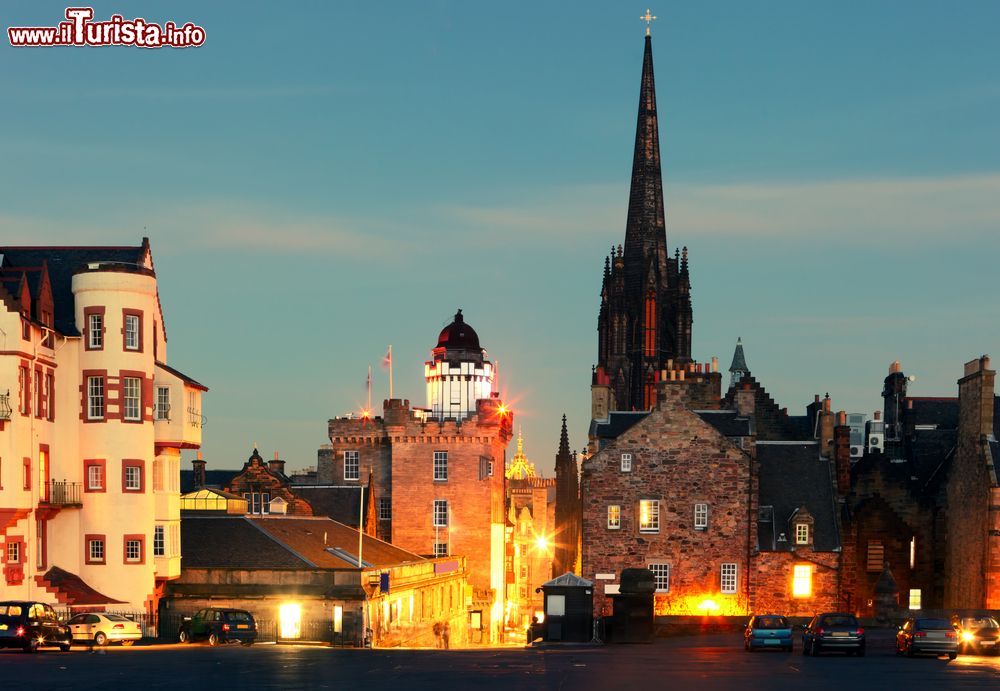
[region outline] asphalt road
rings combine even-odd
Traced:
[[[768,651],[745,654],[738,635],[709,635],[667,639],[644,645],[536,649],[422,650],[344,650],[321,647],[258,645],[252,648],[167,645],[109,649],[93,653],[82,647],[66,653],[48,649],[35,655],[0,650],[0,677],[5,688],[59,689],[121,688],[136,689],[373,689],[455,691],[468,688],[517,690],[526,689],[693,689],[704,691],[736,689],[861,691],[865,689],[995,689],[1000,687],[1000,657],[961,656],[953,662],[944,657],[902,658],[893,655],[891,632],[870,632],[867,657],[857,658],[834,653],[817,658],[802,656],[798,640],[794,654]]]

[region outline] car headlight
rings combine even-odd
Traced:
[[[971,632],[966,631],[962,633],[962,640],[966,642],[971,642],[975,640],[975,635]]]

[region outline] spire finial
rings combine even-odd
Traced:
[[[639,20],[645,21],[647,25],[646,30],[646,36],[650,36],[650,23],[658,18],[651,14],[650,10],[651,9],[647,8],[645,15],[641,16]]]

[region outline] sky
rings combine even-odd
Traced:
[[[375,366],[374,402],[388,397],[388,380],[378,363],[392,343],[394,395],[424,406],[423,363],[458,307],[500,369],[500,387],[524,435],[525,452],[543,474],[552,474],[562,414],[567,415],[572,449],[586,444],[602,263],[610,247],[623,241],[647,6],[613,2],[381,2],[211,2],[94,1],[95,20],[117,15],[204,26],[206,42],[197,48],[73,47],[21,48],[0,44],[0,240],[4,244],[134,244],[149,236],[157,271],[171,365],[207,385],[203,452],[210,468],[239,468],[255,443],[266,458],[277,451],[292,469],[314,465],[329,419],[363,407],[368,364]],[[881,407],[880,388],[890,362],[900,360],[915,396],[955,396],[964,361],[1000,350],[998,255],[1000,248],[1000,3],[851,0],[835,3],[722,0],[711,3],[674,1],[650,8],[669,248],[689,247],[694,312],[693,355],[728,368],[737,338],[742,337],[749,366],[778,404],[799,415],[816,394],[830,393],[834,409],[869,413]],[[4,2],[0,16],[8,26],[54,26],[64,18],[64,2]]]

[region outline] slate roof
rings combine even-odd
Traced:
[[[773,524],[758,520],[758,540],[761,551],[780,551],[794,548],[794,531],[790,520],[797,509],[803,505],[814,518],[813,548],[817,551],[833,551],[840,546],[836,516],[830,461],[820,458],[818,445],[814,442],[790,443],[776,443],[758,442],[756,448],[760,470],[759,483],[759,507],[773,506]],[[784,533],[788,541],[778,543],[777,539],[779,533]]]
[[[185,568],[273,569],[357,569],[358,530],[326,518],[306,517],[192,516],[183,515],[181,525]],[[370,536],[364,535],[362,562],[378,569],[423,560],[420,556]]]
[[[49,587],[58,591],[65,603],[72,607],[118,604],[124,604],[123,602],[105,595],[95,590],[77,575],[53,565],[42,577]]]
[[[232,479],[242,471],[240,470],[212,470],[206,469],[205,474],[205,486],[211,488],[221,489],[230,485]],[[196,490],[193,470],[180,470],[180,494],[186,494]]]
[[[593,582],[576,575],[570,572],[568,572],[543,584],[542,587],[593,587]]]
[[[359,504],[361,493],[357,485],[345,486],[315,485],[292,485],[288,488],[297,496],[307,501],[312,506],[314,515],[319,516],[325,516],[349,526],[357,526],[359,517]],[[366,492],[365,511],[366,522],[369,508]]]
[[[740,338],[739,338],[736,346],[732,363],[729,369],[730,372],[740,371],[745,373],[750,372],[745,359],[744,350]]]
[[[959,398],[921,398],[907,397],[906,402],[905,415],[905,423],[915,425],[936,425],[938,429],[957,429],[959,414]]]
[[[958,432],[954,429],[938,429],[934,430],[919,430],[915,431],[909,445],[909,463],[911,475],[922,486],[930,482],[950,457],[957,443]]]
[[[590,436],[599,439],[599,444],[601,448],[608,442],[615,439],[647,416],[649,411],[614,411],[609,413],[608,420],[591,420]]]
[[[704,421],[712,426],[722,435],[728,437],[739,437],[752,435],[750,418],[738,416],[737,412],[733,410],[696,410],[695,413]]]
[[[207,387],[190,377],[182,373],[176,369],[158,360],[155,365],[172,374],[193,387],[204,391],[208,391]]]
[[[996,486],[1000,486],[1000,441],[991,440],[988,443],[993,465]]]
[[[74,273],[88,264],[96,262],[111,262],[123,264],[138,265],[143,261],[145,245],[134,247],[0,247],[3,258],[0,269],[19,268],[38,268],[46,261],[52,289],[55,329],[64,335],[79,336],[75,321],[75,307],[71,284]],[[35,271],[27,273],[33,297],[37,295],[37,282],[41,273]]]

